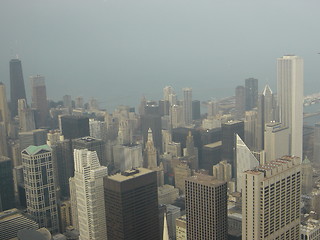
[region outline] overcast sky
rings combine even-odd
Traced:
[[[22,62],[26,86],[29,87],[29,76],[35,74],[45,75],[48,98],[57,100],[66,94],[88,98],[95,97],[101,102],[101,107],[110,107],[119,104],[136,105],[143,94],[149,99],[158,99],[162,97],[162,88],[167,85],[172,85],[181,97],[181,87],[193,87],[193,98],[203,100],[233,95],[235,86],[244,84],[244,79],[250,77],[258,78],[261,91],[265,83],[269,83],[276,93],[276,58],[288,53],[301,56],[305,61],[305,93],[320,92],[320,45],[320,0],[314,0],[0,0],[0,79],[9,89],[9,60],[18,54]]]

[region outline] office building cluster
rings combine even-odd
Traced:
[[[10,101],[7,100],[5,85],[0,82],[0,240],[35,238],[36,239],[77,240],[164,240],[285,239],[318,239],[320,230],[320,186],[317,181],[320,164],[320,124],[308,128],[308,134],[304,134],[303,117],[303,61],[299,56],[287,55],[277,59],[277,90],[275,94],[267,84],[260,93],[258,79],[249,78],[235,88],[235,96],[206,102],[193,99],[192,88],[183,88],[181,99],[170,85],[163,88],[163,99],[155,101],[142,98],[137,110],[133,107],[119,105],[112,113],[101,109],[97,99],[92,98],[86,103],[82,97],[63,96],[62,101],[56,102],[47,100],[45,77],[38,75],[30,76],[31,103],[26,95],[21,61],[17,59],[10,60]],[[313,154],[307,150],[311,133]]]

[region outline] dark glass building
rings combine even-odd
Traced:
[[[193,120],[197,120],[201,118],[200,107],[200,101],[198,100],[193,100],[192,103],[192,118]]]
[[[11,159],[3,156],[0,156],[0,212],[10,209],[15,207],[14,200],[14,184],[13,179],[12,164]]]
[[[160,240],[159,222],[159,218],[157,186],[157,173],[153,171],[143,168],[138,168],[104,178],[105,203],[107,230],[107,238],[114,240]]]
[[[12,117],[15,117],[18,113],[18,99],[26,99],[26,95],[24,81],[23,77],[21,61],[18,59],[12,59],[10,62],[10,90],[11,96],[10,94],[11,102],[11,111]]]
[[[229,121],[229,122],[222,124],[222,160],[225,160],[232,165],[232,174],[234,175],[236,171],[235,166],[235,156],[234,152],[235,148],[236,135],[234,134],[238,134],[241,138],[242,139],[244,139],[244,122],[242,121]]]
[[[67,115],[61,117],[61,129],[65,139],[72,139],[84,137],[90,135],[89,124],[89,118],[80,116]]]
[[[246,111],[248,111],[256,107],[257,107],[258,97],[258,79],[253,78],[249,78],[245,80],[245,103],[246,101],[245,107]]]

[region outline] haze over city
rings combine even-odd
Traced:
[[[234,94],[234,86],[241,84],[245,78],[252,77],[259,79],[261,92],[263,84],[268,83],[272,89],[276,88],[276,68],[275,59],[285,54],[297,54],[305,59],[305,94],[313,93],[320,76],[320,57],[319,53],[320,32],[318,28],[320,2],[315,0],[305,1],[296,0],[268,1],[240,0],[219,1],[145,0],[129,1],[107,0],[73,0],[67,1],[13,0],[2,0],[0,11],[0,53],[0,78],[7,86],[9,82],[8,60],[18,55],[22,61],[27,90],[31,89],[28,76],[38,74],[45,76],[49,99],[58,100],[66,93],[74,97],[82,96],[86,99],[93,97],[97,98],[101,106],[111,111],[117,104],[128,104],[136,106],[143,95],[150,99],[159,99],[162,93],[159,89],[171,84],[178,92],[185,86],[192,87],[194,98],[201,100],[226,97]]]

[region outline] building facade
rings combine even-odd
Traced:
[[[297,157],[285,156],[281,158],[259,166],[252,170],[244,172],[242,194],[242,239],[246,240],[259,239],[283,239],[300,240],[300,211],[301,189],[301,168],[300,164],[301,160]]]
[[[199,175],[190,177],[185,181],[186,201],[187,239],[190,240],[227,240],[227,183],[214,179],[212,176],[199,174]]]
[[[57,200],[55,189],[55,185],[54,172],[52,158],[52,149],[47,145],[43,145],[39,146],[30,146],[22,151],[22,160],[24,180],[24,184],[26,193],[27,207],[27,211],[39,225],[41,227],[47,228],[51,232],[56,234],[59,230]]]

